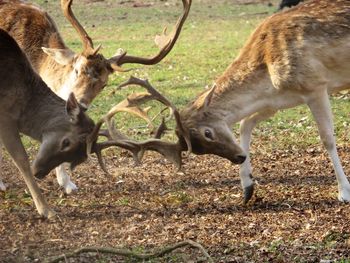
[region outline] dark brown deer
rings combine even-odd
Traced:
[[[242,163],[240,173],[245,201],[249,200],[253,193],[252,169],[249,156],[249,147],[253,128],[261,121],[265,120],[279,110],[294,107],[301,104],[306,104],[310,109],[318,126],[320,137],[331,158],[337,179],[339,192],[338,199],[346,202],[350,201],[350,184],[343,170],[337,151],[331,109],[329,99],[329,94],[350,88],[350,0],[311,0],[290,10],[273,15],[262,22],[253,33],[235,60],[215,82],[212,88],[204,92],[181,112],[181,118],[184,129],[189,131],[193,152],[197,154],[203,154],[210,153],[218,155],[235,163]],[[240,147],[237,143],[231,131],[231,125],[240,121]]]
[[[214,154],[227,159],[236,164],[241,164],[240,174],[242,186],[244,190],[244,202],[249,201],[253,195],[254,187],[249,152],[252,130],[260,122],[271,116],[279,110],[294,107],[301,104],[306,104],[310,109],[316,121],[321,139],[330,156],[335,172],[338,185],[338,200],[345,202],[350,202],[350,184],[343,170],[337,151],[331,109],[329,99],[329,94],[346,89],[350,87],[350,0],[311,0],[290,10],[273,15],[262,22],[253,33],[241,51],[239,55],[220,77],[215,82],[212,87],[201,94],[180,112],[180,125],[181,129],[177,129],[180,140],[171,146],[167,144],[163,145],[168,149],[172,148],[173,157],[180,156],[176,151],[189,150],[196,154]],[[231,129],[232,124],[240,121],[240,146],[236,141]]]
[[[43,177],[58,165],[64,162],[70,162],[72,169],[87,158],[86,149],[86,142],[88,135],[94,130],[94,123],[84,112],[72,93],[66,102],[51,91],[40,77],[32,68],[30,63],[13,38],[0,28],[0,107],[1,111],[0,118],[0,140],[7,150],[21,173],[31,194],[39,214],[45,217],[50,217],[55,214],[50,208],[42,195],[34,177]],[[20,133],[27,135],[41,142],[40,148],[31,169],[27,154],[21,142]]]
[[[172,49],[181,31],[183,25],[188,15],[192,0],[182,0],[184,10],[173,31],[168,35],[157,36],[156,41],[161,50],[153,57],[147,58],[131,56],[123,52],[110,58],[105,58],[99,51],[100,47],[95,48],[91,39],[74,15],[71,8],[72,0],[61,0],[61,6],[65,16],[76,30],[83,44],[83,49],[81,53],[77,54],[68,48],[65,44],[52,18],[44,11],[35,5],[17,0],[0,0],[0,27],[6,31],[18,42],[19,46],[23,49],[36,71],[48,85],[51,88],[63,99],[67,99],[69,94],[73,92],[81,105],[87,108],[93,100],[107,84],[109,75],[117,71],[123,71],[121,66],[125,64],[132,63],[147,65],[151,65],[159,63]],[[63,165],[56,169],[57,178],[59,183],[68,194],[77,189],[76,185],[72,182]]]

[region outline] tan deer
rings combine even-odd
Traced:
[[[49,207],[36,183],[34,176],[41,178],[62,162],[70,162],[72,169],[87,158],[86,149],[88,135],[93,131],[95,126],[93,122],[84,112],[78,103],[73,94],[69,95],[67,102],[55,95],[34,71],[26,57],[14,40],[4,31],[0,29],[0,107],[1,111],[0,120],[0,140],[7,150],[20,171],[31,194],[39,214],[45,217],[50,217],[55,214]],[[26,152],[21,142],[20,133],[25,134],[41,142],[40,149],[31,169]]]
[[[306,104],[310,109],[317,124],[321,139],[331,158],[337,179],[339,192],[338,199],[345,202],[350,201],[350,184],[343,170],[337,151],[331,109],[329,99],[330,94],[350,87],[350,0],[312,0],[286,11],[273,15],[262,22],[250,37],[237,58],[215,82],[212,88],[204,92],[181,112],[181,118],[184,129],[188,131],[192,145],[193,152],[197,154],[212,153],[228,159],[234,163],[241,163],[240,175],[245,201],[249,200],[253,193],[252,169],[249,154],[249,147],[253,128],[261,121],[265,120],[279,110],[294,107],[301,104]],[[237,143],[231,131],[231,125],[240,121],[240,147]]]
[[[100,46],[95,48],[91,39],[74,15],[71,8],[72,0],[61,0],[61,6],[65,16],[76,30],[83,44],[83,48],[82,52],[78,54],[74,52],[66,46],[52,18],[44,11],[35,5],[18,0],[0,0],[0,27],[6,31],[17,41],[19,45],[24,51],[35,69],[46,83],[50,87],[63,99],[67,99],[69,94],[73,92],[81,105],[86,108],[89,106],[92,101],[107,84],[109,75],[117,71],[123,71],[121,66],[125,64],[132,63],[147,65],[152,65],[160,62],[172,49],[179,35],[190,10],[192,0],[182,0],[183,6],[183,13],[179,19],[173,31],[168,35],[157,36],[156,41],[161,50],[153,57],[148,58],[138,57],[127,55],[126,52],[122,52],[110,58],[106,58],[99,52]],[[59,183],[64,189],[66,193],[70,193],[78,188],[70,179],[70,177],[66,171],[65,165],[61,165],[56,169],[57,179]]]
[[[330,156],[335,172],[339,190],[338,199],[344,202],[350,202],[350,184],[344,172],[337,152],[334,131],[332,116],[329,99],[329,94],[350,88],[350,0],[312,0],[290,10],[273,15],[262,22],[253,33],[235,60],[215,82],[212,87],[202,93],[179,113],[174,111],[177,122],[177,134],[179,138],[178,143],[171,143],[154,140],[147,142],[147,149],[151,149],[156,146],[164,149],[165,156],[181,165],[181,151],[186,151],[198,154],[214,154],[230,160],[233,164],[241,164],[240,174],[241,182],[244,192],[244,202],[249,201],[253,195],[254,187],[249,152],[252,130],[260,122],[270,117],[279,110],[294,107],[301,104],[308,105],[316,121],[321,139]],[[240,121],[240,146],[236,141],[231,129],[232,124]],[[106,117],[106,122],[116,112],[113,108]],[[139,81],[131,81],[135,84],[145,86]]]

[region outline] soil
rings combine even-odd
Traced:
[[[216,156],[199,156],[191,155],[186,159],[181,172],[157,154],[148,154],[141,166],[134,167],[132,158],[125,152],[105,151],[110,176],[105,175],[98,166],[96,159],[92,158],[73,173],[74,182],[79,186],[79,191],[69,196],[64,195],[57,185],[55,177],[52,173],[41,181],[40,185],[47,199],[58,215],[54,220],[46,220],[39,217],[25,189],[25,185],[12,162],[5,158],[4,178],[9,190],[0,194],[0,262],[42,262],[46,259],[86,246],[121,247],[141,252],[150,251],[188,239],[201,243],[216,262],[317,262],[350,258],[350,206],[337,201],[337,189],[335,176],[327,154],[321,147],[304,150],[276,150],[257,147],[253,153],[252,159],[256,189],[253,199],[246,205],[242,205],[242,194],[237,167]],[[198,250],[186,248],[177,250],[166,256],[151,262],[206,262]],[[121,257],[99,253],[84,253],[65,262],[135,262]],[[349,158],[350,151],[349,147],[341,147],[339,151],[346,173],[350,168]]]

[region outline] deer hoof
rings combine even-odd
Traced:
[[[6,187],[4,183],[1,181],[0,182],[0,191],[4,191],[2,192],[6,191]]]
[[[54,211],[50,209],[48,212],[47,218],[50,219],[52,219],[56,217],[56,212],[54,212]]]
[[[340,190],[338,195],[338,199],[340,202],[349,203],[350,201],[350,190],[345,188],[345,189]]]
[[[245,205],[249,200],[250,200],[253,195],[254,191],[254,184],[253,184],[249,186],[244,188],[243,192],[244,196],[244,200],[243,201]]]
[[[73,182],[69,181],[66,185],[63,186],[64,192],[69,195],[74,193],[78,191],[78,188]]]
[[[52,210],[48,208],[45,208],[47,209],[43,209],[42,211],[39,211],[39,214],[44,218],[48,219],[52,219],[56,217],[56,212],[55,212]]]

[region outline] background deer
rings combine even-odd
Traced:
[[[184,10],[173,31],[168,36],[164,35],[156,37],[156,41],[160,49],[159,53],[150,58],[137,57],[128,55],[124,52],[119,53],[110,58],[106,58],[99,52],[100,46],[95,48],[91,39],[74,15],[71,9],[72,0],[61,0],[61,6],[65,16],[76,30],[83,44],[83,48],[82,52],[78,54],[74,52],[66,46],[52,18],[44,11],[35,5],[29,3],[16,0],[0,0],[0,27],[6,31],[18,42],[19,46],[23,49],[36,71],[46,83],[51,88],[63,99],[67,99],[70,93],[73,92],[81,105],[86,108],[89,106],[92,101],[107,84],[109,75],[117,71],[124,71],[121,67],[124,64],[133,63],[147,65],[151,65],[159,63],[172,49],[180,33],[189,12],[191,4],[191,0],[182,0]],[[76,185],[70,180],[70,176],[66,173],[65,165],[61,165],[56,169],[57,179],[59,183],[64,189],[67,194],[77,189]]]
[[[265,120],[279,110],[294,107],[301,104],[306,104],[310,109],[316,121],[321,139],[330,156],[335,172],[339,190],[338,199],[346,202],[350,201],[350,184],[344,172],[337,152],[329,96],[330,94],[350,87],[350,0],[313,0],[287,11],[273,15],[262,22],[251,36],[237,58],[215,82],[211,89],[206,90],[180,112],[183,130],[189,135],[193,153],[198,154],[215,154],[241,165],[240,170],[241,183],[244,190],[244,201],[247,202],[252,196],[254,188],[249,152],[252,130],[261,121]],[[240,121],[240,146],[236,141],[231,129],[232,124]],[[188,148],[183,145],[182,150]]]
[[[288,7],[290,8],[297,5],[304,0],[282,0],[279,5],[279,6],[278,10],[282,10],[284,7]]]
[[[94,123],[82,110],[74,96],[70,95],[66,102],[53,93],[35,72],[32,68],[30,63],[15,41],[4,31],[0,29],[0,107],[1,111],[0,120],[0,139],[22,174],[31,194],[39,214],[46,217],[50,217],[54,214],[41,194],[33,176],[41,178],[62,162],[70,162],[72,168],[84,161],[87,157],[86,150],[86,140],[89,134],[93,131]],[[25,134],[41,142],[40,149],[31,169],[27,155],[20,138],[20,132]]]

